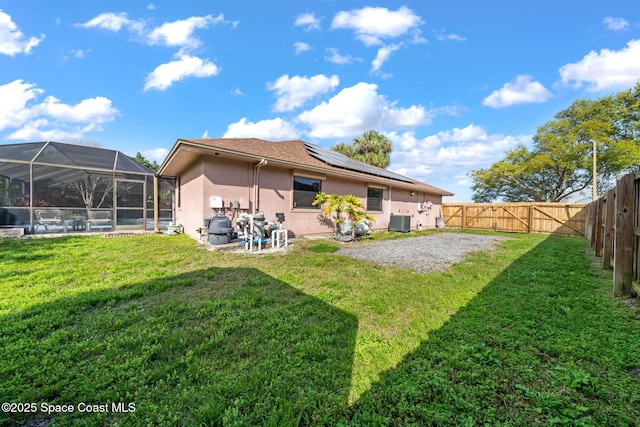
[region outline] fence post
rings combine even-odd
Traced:
[[[616,191],[615,230],[614,277],[614,296],[630,295],[632,287],[633,261],[634,221],[635,177],[635,173],[629,173],[617,181]]]
[[[466,227],[466,209],[467,205],[466,204],[462,204],[462,210],[461,225],[461,229],[465,229]]]
[[[603,253],[602,258],[602,268],[608,270],[611,268],[611,259],[613,244],[613,228],[615,208],[615,189],[610,189],[606,195],[606,203],[604,223]]]
[[[603,233],[603,216],[604,202],[602,198],[599,198],[596,203],[596,218],[594,226],[595,226],[595,257],[602,257]]]

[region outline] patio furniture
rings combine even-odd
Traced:
[[[85,230],[86,218],[82,216],[73,216],[72,218],[64,221],[64,229],[65,233],[69,229],[70,229],[74,232],[84,231]]]
[[[91,231],[92,227],[101,226],[108,226],[110,230],[112,226],[112,220],[111,211],[95,210],[88,210],[88,218],[86,224],[87,231]]]
[[[63,226],[62,211],[58,209],[37,209],[33,211],[36,218],[34,222],[34,228],[37,232],[38,227],[41,226],[47,231],[49,231],[49,226]]]

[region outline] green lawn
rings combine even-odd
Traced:
[[[338,244],[327,241],[299,241],[293,250],[282,254],[238,254],[205,251],[185,236],[63,237],[52,239],[0,240],[0,401],[17,403],[33,413],[0,413],[0,425],[208,425],[286,426],[291,425],[545,425],[640,426],[640,325],[634,309],[611,296],[611,274],[599,271],[583,239],[510,234],[495,252],[476,254],[444,272],[425,274],[373,265],[334,254]],[[380,234],[375,239],[405,236]]]

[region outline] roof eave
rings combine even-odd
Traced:
[[[163,176],[178,153],[183,146],[191,146],[208,151],[240,157],[258,162],[263,159],[267,160],[270,164],[286,168],[299,170],[302,169],[313,172],[355,179],[361,181],[387,185],[393,188],[400,188],[426,192],[443,196],[449,196],[454,194],[421,182],[410,183],[363,173],[354,172],[333,167],[321,167],[279,159],[267,156],[262,156],[243,152],[222,147],[199,143],[190,139],[179,138],[176,142],[161,165],[158,171],[158,176]]]

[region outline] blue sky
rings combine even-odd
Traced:
[[[137,151],[160,163],[177,138],[214,137],[256,137],[270,140],[301,139],[326,147],[349,141],[371,128],[384,134],[395,144],[389,169],[456,193],[455,199],[471,200],[469,171],[488,167],[518,143],[529,144],[536,129],[578,98],[595,98],[631,88],[640,77],[640,9],[630,0],[447,1],[379,2],[318,0],[314,1],[154,1],[0,0],[0,143],[49,140],[101,146],[134,155]]]

